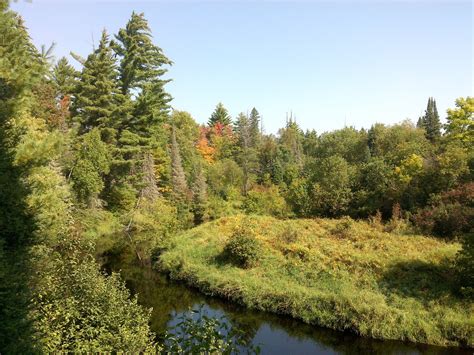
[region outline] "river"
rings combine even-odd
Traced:
[[[262,354],[393,354],[473,354],[468,349],[448,348],[396,341],[369,339],[346,333],[306,324],[292,318],[249,309],[218,298],[208,297],[193,289],[186,286],[181,283],[170,280],[164,275],[145,267],[140,266],[136,260],[128,255],[109,257],[106,266],[107,271],[120,271],[122,277],[133,294],[138,294],[139,303],[148,308],[153,308],[151,320],[151,329],[158,334],[163,333],[167,328],[175,324],[179,316],[191,308],[196,309],[200,308],[210,316],[222,317],[231,324],[243,330],[247,339],[252,339],[253,345],[259,345]]]

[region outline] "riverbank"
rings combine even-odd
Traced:
[[[308,323],[379,339],[396,339],[436,345],[474,347],[474,306],[472,301],[457,297],[454,292],[454,279],[451,266],[459,245],[427,237],[411,235],[405,236],[381,232],[378,228],[363,222],[329,220],[325,219],[280,221],[270,217],[253,217],[249,220],[242,216],[224,218],[200,226],[175,237],[170,246],[160,257],[157,264],[173,278],[185,281],[208,295],[217,295],[252,308],[291,316]],[[242,224],[253,224],[260,249],[257,262],[253,267],[245,269],[227,261],[223,256],[224,247],[235,229]]]

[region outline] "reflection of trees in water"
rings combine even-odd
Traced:
[[[385,340],[378,340],[360,337],[354,334],[341,332],[310,325],[289,317],[249,309],[245,307],[216,298],[206,297],[196,290],[187,287],[180,283],[168,280],[165,276],[147,268],[141,267],[135,260],[133,254],[127,253],[123,255],[110,257],[107,269],[116,271],[121,270],[121,274],[127,285],[133,293],[138,293],[140,303],[147,307],[153,307],[151,322],[151,328],[158,334],[164,332],[172,319],[192,307],[196,308],[199,304],[207,304],[208,315],[219,317],[223,314],[229,323],[243,331],[242,337],[247,342],[254,340],[260,328],[266,323],[272,330],[282,330],[294,339],[318,343],[336,352],[343,354],[398,354],[402,353],[417,354],[471,354],[467,349],[455,349]],[[263,350],[265,345],[273,341],[271,336],[259,342]]]

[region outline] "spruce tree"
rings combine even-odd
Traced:
[[[117,80],[117,70],[114,55],[109,43],[109,37],[104,29],[98,48],[86,59],[81,75],[77,91],[73,105],[73,109],[76,117],[80,124],[82,132],[90,131],[92,128],[97,127],[109,130],[111,135],[115,135],[114,131],[120,127],[124,112],[124,104],[125,100],[120,91]]]
[[[219,123],[225,126],[227,126],[231,124],[231,118],[227,110],[221,102],[219,102],[216,106],[215,110],[214,111],[208,121],[208,126],[212,127]]]
[[[164,86],[171,80],[163,79],[167,71],[166,66],[173,64],[152,41],[151,31],[143,14],[133,13],[125,28],[120,29],[111,45],[120,61],[119,68],[119,79],[121,91],[131,102],[132,107],[130,116],[122,122],[118,144],[117,170],[121,176],[118,180],[139,192],[144,188],[149,192],[156,189],[150,185],[151,181],[158,183],[158,178],[150,175],[156,170],[165,169],[156,167],[156,157],[165,155],[169,137],[169,133],[166,126],[169,120],[170,102],[172,98],[165,90]],[[153,191],[152,195],[157,195]]]
[[[238,147],[237,156],[237,161],[241,167],[243,172],[243,192],[246,196],[249,188],[251,174],[255,172],[257,167],[258,157],[254,142],[253,132],[253,122],[244,113],[240,113],[236,120],[234,130],[237,137],[237,143]]]
[[[260,135],[260,119],[261,121],[260,115],[256,108],[255,107],[251,110],[249,118],[251,127],[252,145],[254,146],[258,145],[258,143]]]
[[[111,45],[120,60],[119,71],[119,78],[121,89],[124,95],[136,97],[132,118],[127,123],[126,128],[133,133],[146,137],[152,136],[158,125],[162,125],[168,118],[172,97],[165,91],[164,87],[170,80],[162,78],[167,72],[166,66],[171,65],[172,61],[165,56],[161,48],[153,43],[151,31],[143,13],[139,14],[133,12],[125,28],[120,29]]]
[[[138,14],[133,12],[125,28],[120,29],[112,44],[113,48],[120,59],[120,65],[119,72],[122,92],[126,94],[131,92],[140,93],[146,85],[159,79],[168,71],[163,66],[173,64],[164,54],[161,48],[153,44],[151,31],[143,13]],[[164,84],[170,80],[163,80]]]
[[[438,140],[441,135],[441,124],[436,106],[436,102],[431,96],[428,100],[427,108],[424,116],[420,117],[417,123],[417,127],[425,129],[425,134],[426,138],[432,142]]]
[[[62,57],[56,64],[53,69],[51,78],[56,91],[56,95],[59,99],[63,99],[66,96],[72,95],[76,86],[79,73],[70,65],[65,57]]]

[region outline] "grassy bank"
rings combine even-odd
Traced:
[[[289,315],[307,322],[339,330],[348,330],[364,336],[386,339],[395,339],[441,345],[474,347],[474,301],[456,297],[452,265],[453,259],[460,246],[456,243],[448,243],[432,238],[412,235],[406,236],[385,233],[375,226],[362,222],[323,219],[282,221],[269,217],[251,217],[238,216],[224,218],[200,226],[175,237],[170,248],[160,256],[159,267],[169,272],[172,278],[180,279],[208,294],[221,296],[253,308]],[[250,268],[244,269],[228,261],[223,253],[226,243],[237,227],[243,224],[252,226],[259,244],[258,261]]]

